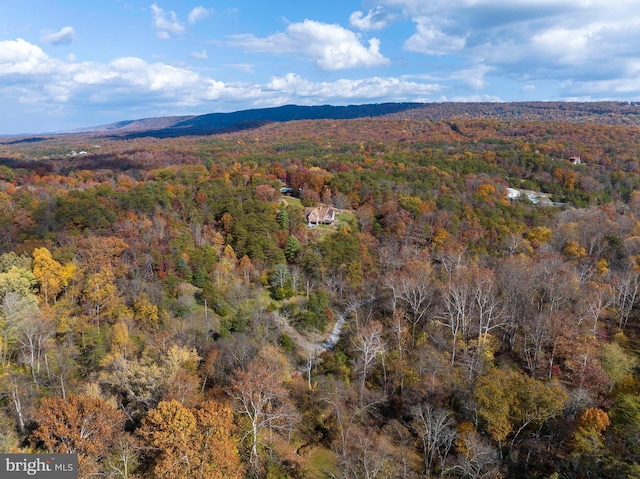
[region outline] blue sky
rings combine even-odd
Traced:
[[[146,117],[222,112],[287,104],[314,105],[417,101],[640,100],[640,0],[271,0],[156,0],[22,0],[0,2],[0,134],[32,133],[58,131]]]

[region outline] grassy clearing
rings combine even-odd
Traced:
[[[307,459],[303,465],[305,472],[305,478],[310,479],[326,479],[335,475],[339,472],[336,457],[329,449],[322,447],[316,447],[309,451]]]
[[[302,207],[301,202],[302,201],[298,198],[293,197],[289,196],[282,196],[282,201],[293,207]]]
[[[343,211],[337,215],[336,220],[337,218],[336,224],[338,227],[345,226],[349,227],[353,232],[358,231],[358,222],[357,218],[353,213],[349,212],[345,212]]]

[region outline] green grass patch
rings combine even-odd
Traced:
[[[302,207],[301,202],[302,201],[298,198],[293,197],[289,196],[283,196],[282,199],[284,202],[293,207]]]
[[[315,242],[319,242],[323,240],[326,236],[336,231],[336,225],[315,225],[312,227],[307,229],[307,236],[309,240]]]
[[[271,303],[275,301],[270,296],[269,290],[265,289],[260,289],[256,295],[255,293],[255,300],[258,305],[265,309],[268,308]]]
[[[336,476],[339,471],[336,457],[329,449],[322,447],[318,447],[309,451],[307,460],[304,465],[305,473],[305,478],[310,479],[325,479]]]
[[[358,231],[358,221],[356,216],[352,213],[342,212],[336,216],[337,222],[336,221],[337,226],[348,226],[353,232]]]

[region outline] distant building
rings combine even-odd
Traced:
[[[579,156],[573,156],[569,158],[570,163],[575,164],[581,164],[582,162],[581,157]]]
[[[317,207],[313,208],[309,208],[305,211],[308,221],[308,225],[309,227],[320,224],[325,224],[330,225],[335,222],[335,209],[331,207]]]

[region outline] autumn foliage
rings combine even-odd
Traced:
[[[637,435],[640,419],[638,360],[640,329],[640,136],[637,125],[593,123],[594,111],[574,105],[479,105],[483,118],[469,118],[463,105],[434,107],[430,112],[409,110],[388,117],[279,123],[214,135],[170,138],[63,135],[30,141],[0,139],[0,452],[78,452],[81,477],[130,478],[214,478],[551,477],[635,477],[640,456]],[[331,208],[335,221],[309,226],[306,207]],[[605,106],[622,119],[623,104]],[[90,152],[81,158],[66,156],[71,149]],[[506,119],[489,118],[502,107]],[[567,160],[580,155],[581,165]]]

